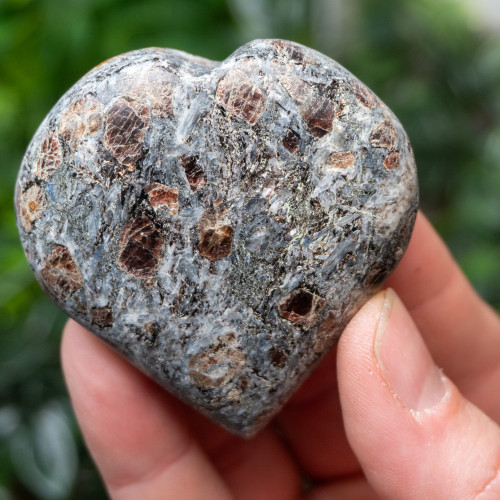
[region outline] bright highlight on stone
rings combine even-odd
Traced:
[[[221,63],[166,49],[145,49],[115,57],[89,72],[61,98],[37,131],[24,157],[15,192],[19,231],[25,252],[40,284],[66,313],[95,333],[159,383],[232,432],[249,437],[272,418],[337,339],[350,318],[383,283],[402,256],[410,238],[418,203],[416,172],[411,146],[400,123],[379,98],[336,62],[311,49],[283,40],[258,40],[247,44]]]

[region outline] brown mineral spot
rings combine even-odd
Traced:
[[[286,149],[291,152],[295,152],[299,149],[300,143],[300,136],[294,131],[288,128],[287,132],[283,138],[283,144]]]
[[[219,81],[217,89],[216,99],[217,103],[225,109],[230,114],[238,117],[244,120],[251,125],[254,125],[264,113],[266,105],[266,96],[252,81],[245,73],[240,70],[229,70]]]
[[[173,92],[175,77],[172,73],[165,68],[160,66],[153,66],[137,77],[133,84],[132,88],[128,89],[126,93],[138,101],[144,101],[148,102],[152,113],[161,118],[166,118],[173,115]]]
[[[149,85],[146,87],[148,92],[153,110],[157,111],[160,117],[165,118],[173,115],[173,103],[172,99],[173,93],[173,75],[164,69],[162,68],[153,68],[147,75]]]
[[[351,82],[351,83],[355,96],[358,102],[365,107],[370,109],[381,104],[380,101],[376,95],[362,83],[359,81],[355,80]]]
[[[322,96],[314,87],[298,77],[286,74],[279,78],[280,82],[290,95],[297,105],[301,115],[309,130],[315,137],[320,138],[333,130],[333,122],[336,117],[335,103],[330,99]]]
[[[47,179],[60,167],[62,160],[62,150],[57,133],[53,132],[46,135],[39,149],[36,161],[36,166],[35,175],[43,179]]]
[[[102,126],[102,105],[92,94],[88,94],[72,104],[62,115],[59,124],[59,129],[60,135],[64,142],[74,149],[75,149],[89,136],[96,134]]]
[[[297,318],[305,316],[311,312],[313,300],[313,294],[300,288],[299,290],[287,296],[287,300],[280,304],[280,309],[282,316],[293,321]]]
[[[246,74],[251,80],[253,76],[254,77],[259,78],[261,71],[261,64],[258,58],[252,57],[244,57],[238,61],[238,69]]]
[[[64,246],[58,245],[53,250],[49,256],[41,273],[43,281],[49,291],[59,302],[63,302],[83,286],[82,276],[78,267],[74,261],[68,249]]]
[[[297,63],[302,63],[305,57],[304,50],[299,46],[293,43],[287,41],[281,40],[271,41],[271,45],[275,47],[278,51],[284,55],[290,60]]]
[[[18,210],[23,228],[29,233],[32,229],[33,222],[40,217],[41,217],[47,206],[45,198],[39,184],[35,184],[19,195],[18,204]]]
[[[169,187],[158,183],[153,183],[145,188],[145,192],[148,196],[149,201],[152,207],[156,211],[162,208],[167,208],[172,215],[178,215],[178,189]]]
[[[298,288],[278,301],[277,304],[280,316],[294,323],[309,327],[313,326],[318,320],[317,314],[325,307],[326,301],[322,298],[302,288]]]
[[[226,210],[222,202],[222,199],[219,198],[213,202],[213,206],[204,211],[197,225],[198,229],[201,231],[207,228],[211,228],[217,226],[222,226],[227,224],[226,215]]]
[[[397,169],[400,165],[400,153],[396,151],[393,151],[387,155],[384,161],[384,165],[388,170],[392,170]]]
[[[196,191],[202,188],[206,184],[206,179],[203,170],[199,165],[197,156],[185,156],[180,160],[185,172],[187,180],[192,191]]]
[[[200,388],[214,388],[225,386],[234,380],[245,368],[246,360],[240,348],[237,344],[233,333],[231,333],[220,337],[213,342],[208,349],[198,354],[192,356],[189,361],[190,375],[196,385]]]
[[[149,218],[145,216],[140,216],[126,223],[121,236],[118,263],[121,268],[128,273],[139,278],[150,278],[156,274],[163,245],[164,239]]]
[[[279,81],[299,107],[303,106],[307,106],[308,103],[316,97],[314,88],[298,77],[287,74],[285,74],[279,77]]]
[[[320,138],[332,131],[333,126],[333,122],[336,116],[335,107],[332,101],[319,97],[311,102],[308,107],[304,109],[302,115],[309,130],[315,137]]]
[[[112,155],[116,158],[119,163],[126,165],[133,165],[142,157],[143,153],[142,149],[144,138],[150,123],[150,113],[147,107],[132,99],[121,97],[116,100],[107,111],[104,138],[104,145]]]
[[[220,259],[230,254],[232,241],[233,229],[232,227],[228,225],[218,226],[202,230],[200,234],[200,240],[198,246],[198,250],[202,256],[212,261]]]
[[[113,317],[112,310],[108,305],[103,307],[98,307],[90,309],[91,322],[102,328],[108,328],[113,326]]]
[[[318,64],[317,60],[313,58],[311,54],[306,55],[304,48],[299,45],[295,43],[283,40],[274,40],[270,42],[277,50],[280,53],[293,63],[300,64],[304,66],[308,64]]]
[[[275,346],[271,348],[270,353],[271,363],[278,368],[283,368],[286,364],[288,359],[288,355],[287,354],[282,348]]]
[[[314,352],[318,353],[322,353],[327,349],[334,343],[335,339],[337,323],[333,313],[329,313],[325,320],[320,324],[317,330],[315,340],[313,346]]]
[[[390,150],[394,149],[398,139],[398,135],[396,130],[390,121],[386,119],[378,125],[372,132],[370,136],[370,141],[373,146],[377,148],[384,148]]]
[[[329,164],[332,168],[337,169],[343,170],[349,168],[353,166],[355,162],[355,157],[353,152],[347,151],[342,151],[338,152],[334,152],[330,154],[329,160]]]

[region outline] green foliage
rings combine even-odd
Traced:
[[[376,91],[397,114],[410,135],[419,167],[422,205],[442,233],[475,286],[485,298],[500,309],[500,223],[500,119],[500,43],[476,32],[469,26],[466,14],[451,0],[351,0],[341,9],[335,0],[144,0],[4,0],[0,5],[0,235],[0,403],[0,499],[105,499],[105,494],[78,434],[60,373],[58,345],[64,317],[42,293],[33,278],[18,242],[12,200],[16,174],[25,149],[38,124],[65,90],[93,66],[114,55],[145,46],[173,47],[215,59],[222,59],[242,43],[254,37],[283,37],[313,46],[341,62]]]

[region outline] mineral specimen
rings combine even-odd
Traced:
[[[411,146],[399,122],[381,100],[340,65],[318,52],[283,40],[259,40],[247,44],[221,63],[166,49],[144,49],[116,57],[93,69],[62,97],[39,128],[28,149],[17,181],[16,198],[18,225],[24,250],[40,284],[66,313],[113,346],[139,368],[187,402],[233,432],[248,436],[258,431],[276,413],[339,336],[344,326],[365,300],[381,286],[403,254],[410,238],[417,207],[416,171]]]

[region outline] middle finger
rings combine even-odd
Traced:
[[[296,459],[304,471],[313,478],[322,480],[357,473],[360,469],[358,462],[348,443],[343,426],[337,383],[336,370],[336,348],[331,350],[277,417],[276,422]]]

